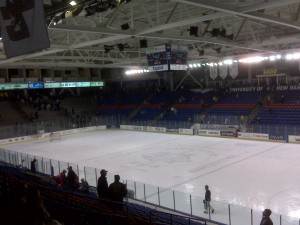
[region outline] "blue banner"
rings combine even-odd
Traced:
[[[269,139],[272,140],[287,140],[287,139],[286,135],[281,135],[269,134]]]

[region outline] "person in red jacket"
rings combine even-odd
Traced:
[[[63,170],[62,172],[55,177],[55,180],[58,186],[64,187],[64,186],[66,182],[66,170]]]

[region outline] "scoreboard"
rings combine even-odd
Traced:
[[[148,69],[150,72],[155,71],[160,71],[181,70],[186,70],[188,48],[185,46],[171,45],[168,44],[164,45],[155,47],[147,48],[146,52],[148,65]]]
[[[167,57],[166,46],[164,45],[155,47],[148,48],[146,49],[147,59],[149,68],[148,68],[150,72],[153,71],[167,71],[168,69],[168,59]]]
[[[0,91],[2,90],[6,90],[25,89],[40,89],[59,88],[73,88],[96,87],[102,87],[104,86],[104,82],[100,81],[93,81],[91,82],[38,82],[20,83],[16,84],[10,83],[6,83],[0,84]]]

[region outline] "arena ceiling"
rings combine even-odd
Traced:
[[[77,1],[77,5],[72,7],[67,0],[44,0],[45,14],[51,46],[47,49],[35,53],[7,59],[1,42],[0,47],[0,68],[57,68],[61,67],[68,68],[76,67],[105,68],[127,68],[133,66],[146,66],[146,48],[141,48],[140,40],[146,40],[148,47],[157,46],[165,44],[184,45],[189,47],[188,61],[203,60],[218,60],[230,56],[250,54],[268,54],[294,50],[300,48],[300,0],[129,0]]]

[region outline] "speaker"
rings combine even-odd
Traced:
[[[140,40],[140,48],[147,48],[147,40]]]
[[[121,29],[124,30],[128,30],[130,28],[128,23],[121,25]]]
[[[197,36],[198,36],[198,27],[196,26],[191,26],[189,30],[190,31],[190,35]]]

